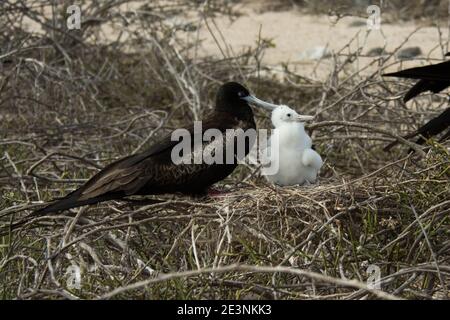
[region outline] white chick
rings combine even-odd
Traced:
[[[296,111],[285,105],[280,105],[272,111],[271,117],[274,129],[270,138],[269,142],[272,152],[268,156],[270,163],[270,167],[262,167],[262,173],[269,181],[282,186],[309,184],[315,183],[317,178],[318,172],[323,164],[322,159],[318,153],[312,149],[312,140],[305,131],[304,126],[304,121],[312,120],[314,116],[299,115]]]

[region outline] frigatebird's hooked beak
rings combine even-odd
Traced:
[[[307,121],[312,120],[316,117],[315,116],[307,115],[296,115],[293,120],[294,121],[299,122],[303,122]]]
[[[245,97],[240,98],[250,103],[252,103],[259,106],[264,108],[270,111],[272,111],[279,106],[259,99],[254,96],[250,95],[249,95]]]

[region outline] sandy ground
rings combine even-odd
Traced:
[[[237,51],[243,47],[256,44],[260,27],[262,37],[271,39],[277,47],[268,49],[264,61],[270,64],[275,64],[288,61],[293,62],[298,62],[303,51],[319,46],[327,46],[334,51],[339,50],[353,38],[357,36],[359,40],[353,42],[352,48],[363,44],[367,31],[367,25],[355,27],[350,26],[352,22],[359,21],[366,22],[360,18],[346,17],[333,24],[333,18],[325,15],[319,16],[305,15],[295,10],[276,12],[266,12],[260,13],[251,7],[240,5],[239,9],[246,13],[233,22],[226,18],[218,18],[216,22],[228,43]],[[433,27],[421,27],[413,22],[405,22],[397,24],[390,24],[381,22],[381,31],[377,30],[371,31],[367,38],[366,44],[363,53],[376,46],[383,46],[386,41],[388,51],[394,49],[407,39],[416,29],[421,28],[411,36],[406,45],[419,46],[425,54],[434,48],[437,49],[433,56],[440,56],[441,51],[436,47],[439,43],[439,34],[437,29]],[[207,28],[202,28],[201,36],[205,39],[203,46],[207,53],[221,55]],[[441,36],[446,42],[448,30],[444,29]]]
[[[326,15],[316,16],[302,14],[297,10],[274,12],[260,12],[258,5],[254,1],[238,5],[238,9],[245,14],[231,22],[228,18],[217,18],[216,23],[228,45],[237,53],[249,46],[256,44],[260,33],[262,38],[270,39],[275,46],[267,49],[262,62],[267,65],[276,66],[287,62],[291,65],[298,65],[297,69],[305,75],[314,78],[323,76],[331,64],[331,59],[325,59],[316,74],[312,73],[317,63],[314,59],[306,59],[307,53],[321,47],[333,52],[341,51],[349,42],[351,51],[355,51],[359,46],[363,46],[362,54],[369,52],[371,48],[386,46],[387,52],[391,52],[406,41],[404,47],[419,46],[422,52],[421,57],[430,57],[442,60],[443,50],[440,45],[440,41],[446,45],[449,30],[444,25],[441,31],[441,35],[436,27],[425,27],[413,22],[406,22],[394,24],[383,23],[381,19],[381,30],[373,30],[368,33],[366,21],[355,17],[346,17],[336,22],[333,18]],[[203,26],[201,33],[203,54],[220,56],[222,55],[208,29]],[[370,57],[361,60],[361,67],[375,59]],[[360,26],[351,26],[354,21],[362,22]],[[416,65],[422,63],[415,61],[405,63]],[[341,53],[349,53],[348,48]]]
[[[198,32],[188,32],[180,36],[189,41],[202,40],[196,55],[224,57],[213,36],[220,41],[222,48],[228,47],[231,56],[238,54],[250,46],[256,46],[259,37],[269,40],[274,45],[266,50],[262,59],[262,65],[271,67],[276,70],[283,64],[288,63],[292,70],[306,77],[320,80],[327,76],[332,66],[332,59],[323,59],[318,65],[316,60],[311,57],[311,51],[315,52],[319,48],[323,48],[332,53],[338,52],[345,53],[354,52],[359,46],[363,46],[362,54],[369,52],[371,48],[386,46],[386,51],[390,52],[406,41],[403,47],[419,46],[422,52],[421,57],[429,57],[442,60],[443,52],[448,49],[441,47],[439,43],[448,43],[448,29],[443,24],[440,35],[436,27],[422,26],[414,22],[384,23],[381,19],[381,30],[368,31],[366,23],[363,19],[355,17],[346,17],[337,21],[332,17],[325,15],[316,16],[303,14],[298,10],[294,9],[282,11],[263,11],[264,1],[246,0],[236,5],[235,9],[242,14],[233,20],[225,16],[214,17],[214,24],[210,19],[209,24],[214,36],[207,27],[199,12],[191,12],[182,17],[176,18],[172,23],[179,23],[184,21],[192,21],[201,26]],[[115,39],[120,31],[113,26],[103,25],[101,32],[106,38]],[[143,3],[138,1],[136,4],[128,4],[121,7],[122,11],[134,11]],[[374,57],[367,57],[359,60],[357,66],[361,68],[373,61]],[[427,63],[429,62],[416,60],[403,63],[402,67]],[[360,21],[359,26],[351,26],[356,21]],[[31,28],[38,29],[33,23],[29,22]],[[342,50],[350,42],[349,48]]]

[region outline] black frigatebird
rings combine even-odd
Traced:
[[[403,99],[405,103],[423,92],[430,91],[436,94],[450,86],[450,61],[447,61],[433,65],[432,65],[407,69],[397,72],[385,74],[382,76],[388,76],[415,79],[419,80],[405,95]],[[439,134],[450,127],[450,108],[448,108],[438,116],[432,119],[415,131],[403,137],[409,139],[418,136],[420,136],[415,143],[422,144],[429,138]],[[389,150],[398,143],[398,141],[394,141],[384,148],[385,152]],[[450,129],[442,136],[441,141],[442,141],[450,137]],[[450,56],[450,52],[445,55],[446,56]]]
[[[172,149],[180,142],[171,140],[170,134],[144,152],[128,156],[110,164],[96,174],[83,185],[63,198],[57,200],[43,208],[32,213],[33,216],[46,214],[80,206],[98,203],[109,200],[118,199],[133,195],[144,195],[168,193],[203,194],[213,184],[223,179],[233,172],[237,165],[236,156],[236,150],[234,150],[235,161],[231,163],[208,163],[177,164],[172,161]],[[252,110],[248,103],[252,103],[261,107],[271,109],[275,106],[258,99],[250,94],[248,90],[240,84],[235,82],[228,82],[220,87],[216,96],[216,105],[209,117],[202,121],[202,134],[209,129],[218,129],[221,133],[225,133],[227,129],[240,129],[244,130],[256,128]],[[194,135],[194,124],[184,128]],[[249,152],[250,146],[246,144],[245,155]],[[202,142],[203,148],[210,142]],[[222,143],[228,143],[226,137]]]

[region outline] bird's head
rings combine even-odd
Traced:
[[[276,128],[284,124],[291,123],[301,123],[314,119],[314,116],[306,115],[301,115],[296,112],[296,111],[285,105],[279,105],[278,107],[273,110],[271,118],[273,124],[275,128]]]
[[[275,109],[277,105],[263,101],[257,98],[250,94],[249,90],[242,85],[236,82],[227,82],[220,87],[216,97],[216,109],[229,112],[235,113],[239,113],[243,109],[248,109],[249,106],[248,103],[251,103],[255,105],[266,109],[271,110]]]

